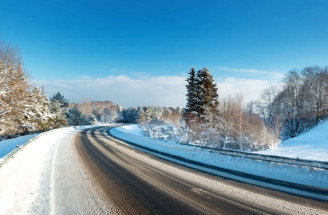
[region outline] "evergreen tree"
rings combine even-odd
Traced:
[[[7,46],[0,44],[0,136],[10,136],[13,134],[17,134],[21,133],[25,130],[22,125],[26,123],[27,117],[25,114],[30,108],[30,103],[29,101],[31,96],[30,91],[30,85],[25,75],[21,59],[17,51],[9,46]]]
[[[60,92],[58,92],[55,94],[50,98],[50,102],[49,107],[54,119],[52,123],[52,128],[57,128],[68,125],[68,121],[66,113],[66,111],[69,105],[69,100],[64,97]]]
[[[184,111],[184,116],[185,118],[196,112],[196,107],[199,101],[198,100],[196,92],[197,90],[197,80],[195,70],[196,69],[192,68],[191,69],[189,73],[189,77],[186,79],[187,83],[186,87],[187,89],[187,95],[186,93],[187,98],[187,102],[186,107]]]
[[[69,109],[67,114],[69,122],[69,125],[73,126],[84,125],[89,125],[93,123],[94,119],[95,118],[82,114],[81,112],[77,107],[77,106],[72,107],[74,108]]]
[[[53,117],[51,127],[54,128],[59,128],[63,126],[67,126],[68,124],[68,120],[66,115],[66,111],[65,109],[61,107],[61,103],[57,100],[53,100],[55,101],[51,101],[49,107],[51,114],[52,112]]]
[[[37,87],[34,87],[33,91],[31,93],[30,99],[29,103],[30,103],[29,109],[25,111],[25,115],[27,119],[25,124],[24,126],[30,130],[34,131],[38,131],[45,130],[51,128],[51,123],[53,116],[49,110],[49,106],[50,102],[45,93],[43,87],[41,90]]]
[[[196,76],[195,69],[193,68],[192,67],[189,73],[189,77],[186,79],[187,83],[186,87],[187,89],[187,95],[186,93],[187,98],[187,102],[186,107],[183,111],[183,117],[187,123],[188,124],[197,117],[199,116],[198,112],[199,114],[200,99],[197,93],[199,85],[198,84],[198,79]]]
[[[57,92],[57,93],[53,95],[50,99],[52,101],[58,101],[60,104],[61,108],[67,109],[67,108],[69,105],[69,100],[64,97],[60,92]]]
[[[197,105],[196,106],[196,110],[201,120],[208,123],[212,123],[213,119],[218,116],[218,104],[219,106],[218,97],[218,93],[217,91],[218,89],[213,77],[209,71],[208,69],[204,68],[203,70],[199,70],[197,73],[197,79],[198,79],[197,83],[196,94],[199,101]]]

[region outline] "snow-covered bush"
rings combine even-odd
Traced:
[[[165,124],[163,121],[159,120],[153,120],[149,122],[145,122],[141,124],[140,123],[141,130],[145,136],[155,139],[159,139],[167,141],[173,141],[183,143],[187,143],[189,140],[188,136],[189,132],[189,131],[187,127],[182,125],[178,127],[172,124]]]
[[[189,144],[194,145],[205,146],[214,148],[235,150],[244,151],[256,151],[275,147],[281,142],[275,138],[265,127],[256,128],[260,130],[254,130],[250,129],[243,132],[240,136],[233,132],[235,126],[229,123],[215,127],[210,127],[204,124],[197,124],[197,126],[192,129],[182,122],[180,126],[176,126],[172,124],[166,124],[162,121],[158,120],[153,120],[148,123],[144,123],[140,124],[141,131],[146,136],[150,138]]]

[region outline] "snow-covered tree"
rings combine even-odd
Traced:
[[[266,126],[271,127],[273,127],[274,121],[274,109],[273,102],[275,98],[279,91],[278,91],[277,87],[273,86],[270,86],[264,90],[261,96],[261,100],[255,104],[257,111],[262,117]]]
[[[20,57],[18,51],[7,45],[0,44],[0,136],[8,136],[24,132],[23,124],[25,123],[26,117],[25,113],[29,110],[30,104],[29,100],[31,95],[29,89],[30,89],[30,85],[26,77],[22,66],[22,62]]]
[[[186,79],[187,83],[186,87],[187,89],[187,95],[186,93],[187,101],[186,108],[184,109],[184,113],[183,115],[185,120],[187,120],[187,121],[193,118],[193,115],[198,115],[197,108],[200,104],[199,103],[199,98],[197,95],[198,81],[196,75],[195,69],[193,68],[192,67],[189,73],[189,77]]]
[[[212,125],[214,119],[218,117],[218,104],[219,106],[218,97],[218,89],[213,77],[209,71],[209,70],[205,68],[201,70],[198,70],[197,74],[195,74],[195,70],[192,68],[189,73],[189,77],[187,79],[187,86],[186,84],[187,92],[187,102],[186,107],[184,110],[184,118],[187,122],[187,124],[197,123],[199,119],[204,123],[208,123]]]
[[[69,105],[69,100],[64,97],[60,92],[57,92],[57,93],[53,95],[50,99],[50,100],[54,102],[55,101],[57,101],[60,105],[60,107],[65,109],[65,111],[68,107]]]
[[[204,68],[203,70],[199,70],[197,73],[197,97],[199,98],[199,102],[196,107],[196,110],[198,114],[202,121],[212,124],[214,118],[218,117],[218,104],[219,106],[218,97],[218,89],[213,77],[209,71],[208,69]]]
[[[26,128],[31,128],[28,130],[42,131],[53,127],[52,126],[54,116],[49,109],[50,101],[45,93],[43,87],[41,90],[37,87],[34,87],[33,91],[31,92],[31,96],[29,102],[30,104],[28,110],[24,111],[25,116],[26,118],[26,122],[22,125]]]
[[[264,110],[267,115],[264,119],[269,122],[268,126],[273,128],[272,124],[279,125],[282,123],[277,123],[277,119],[282,120],[283,134],[284,138],[294,137],[300,134],[306,130],[318,124],[320,120],[327,118],[328,114],[328,77],[327,68],[316,67],[307,67],[299,71],[295,70],[290,71],[284,78],[284,84],[282,90],[277,93],[270,105],[264,105]]]
[[[51,100],[49,106],[50,112],[52,113],[53,117],[52,121],[51,128],[58,128],[69,125],[68,124],[68,120],[66,114],[66,110],[67,109],[63,108],[62,103],[61,103],[57,100]]]
[[[74,107],[68,110],[67,115],[69,121],[69,125],[73,126],[84,125],[89,125],[93,123],[94,119],[93,117],[82,114],[80,110],[79,110],[77,106],[74,106]]]
[[[305,109],[307,115],[311,115],[313,119],[313,124],[317,125],[321,119],[324,119],[327,114],[328,108],[328,76],[327,67],[321,68],[317,66],[313,67],[307,67],[303,69],[301,73],[303,78],[303,87],[306,94]]]
[[[143,108],[139,106],[137,110],[137,119],[138,117],[137,123],[139,123],[139,124],[143,122],[144,122],[144,113],[145,115]]]

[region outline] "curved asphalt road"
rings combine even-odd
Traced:
[[[57,153],[57,170],[68,174],[55,174],[55,192],[54,196],[56,208],[55,213],[78,214],[88,213],[99,214],[221,214],[328,214],[328,203],[304,198],[246,184],[225,179],[184,167],[161,159],[138,150],[129,145],[110,136],[106,132],[110,127],[98,127],[85,130],[78,134],[70,136],[71,140],[65,140],[65,148],[57,147],[63,152]],[[88,186],[83,185],[79,194],[66,190],[83,183],[78,181],[79,176],[88,181]],[[67,157],[75,159],[73,166],[67,165]],[[73,157],[79,157],[81,164],[77,160]],[[90,201],[97,202],[96,204],[90,204]],[[60,164],[60,159],[66,162]],[[80,208],[77,211],[71,208]],[[94,208],[90,210],[89,204]],[[80,170],[73,170],[77,169],[76,164]],[[71,174],[70,178],[66,177]],[[66,159],[62,159],[58,155]]]

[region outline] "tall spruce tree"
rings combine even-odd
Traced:
[[[209,71],[209,70],[205,68],[198,71],[196,75],[194,68],[192,68],[189,73],[189,77],[186,79],[187,83],[186,87],[187,89],[187,102],[186,107],[184,110],[184,118],[188,124],[190,120],[196,117],[203,122],[208,123],[212,123],[214,118],[218,115],[218,104],[219,106],[218,97],[218,89],[213,77]]]
[[[197,108],[197,107],[199,103],[199,99],[197,95],[197,84],[198,86],[196,74],[194,67],[193,69],[192,67],[189,73],[189,77],[186,79],[187,83],[186,88],[187,88],[187,92],[186,97],[187,95],[187,102],[185,110],[184,108],[184,113],[183,115],[185,120],[191,119],[192,115],[198,115]]]
[[[200,101],[196,108],[197,108],[198,115],[201,119],[203,122],[212,123],[214,116],[215,118],[218,114],[218,104],[219,106],[218,97],[218,93],[217,91],[218,89],[213,77],[207,68],[202,69],[204,70],[199,70],[197,73],[197,89],[196,93],[199,100]]]

